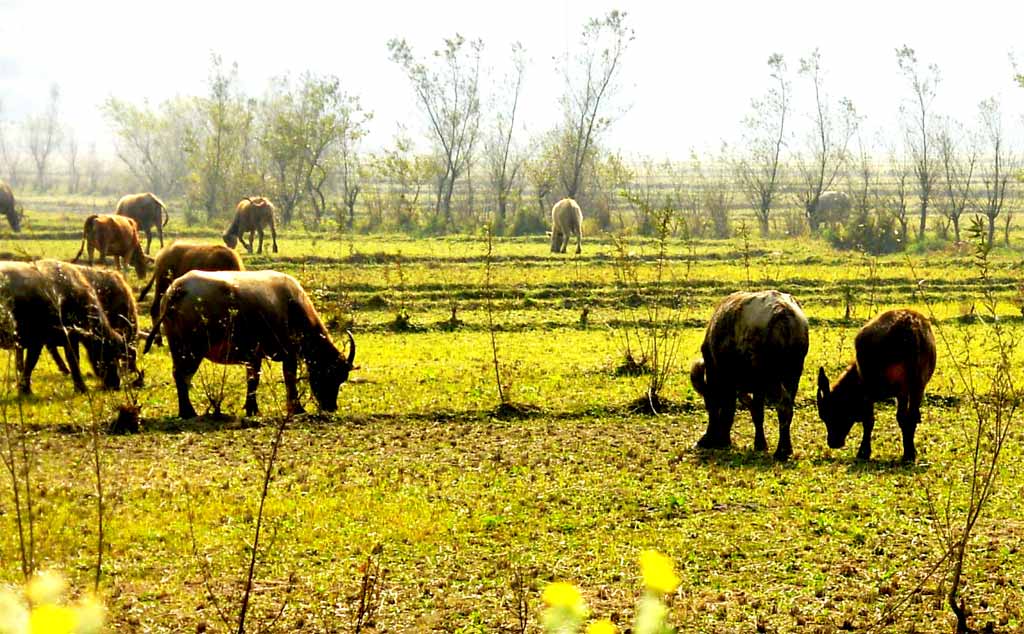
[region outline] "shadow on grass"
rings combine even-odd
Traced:
[[[726,468],[741,468],[763,470],[771,470],[777,468],[793,468],[801,461],[791,458],[785,461],[777,461],[770,451],[758,451],[751,449],[724,448],[720,449],[708,449],[697,447],[688,450],[694,458],[696,464],[704,466],[712,466]]]
[[[931,464],[925,461],[920,461],[916,463],[905,463],[899,458],[876,459],[863,460],[851,455],[831,453],[823,455],[817,455],[809,459],[810,463],[815,466],[826,466],[830,465],[840,468],[845,467],[848,474],[887,474],[902,473],[909,474],[922,473],[930,470]]]

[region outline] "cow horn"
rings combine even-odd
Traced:
[[[347,362],[350,369],[353,368],[353,365],[356,352],[356,345],[352,334],[350,330],[345,330],[348,337],[350,344],[349,352]]]

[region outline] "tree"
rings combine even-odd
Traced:
[[[954,123],[947,121],[945,125],[939,132],[937,139],[938,151],[942,177],[947,200],[943,211],[945,216],[953,224],[955,243],[961,243],[960,218],[967,207],[972,203],[973,197],[972,186],[976,184],[975,179],[976,175],[975,170],[978,160],[978,148],[976,142],[968,138],[962,129],[958,131]]]
[[[989,98],[979,103],[979,115],[982,138],[986,148],[986,159],[981,177],[984,194],[981,208],[988,221],[987,245],[990,250],[993,245],[996,220],[1004,208],[1009,185],[1017,170],[1017,157],[1009,151],[1006,137],[1002,125],[1001,106],[997,98]],[[1004,238],[1009,245],[1009,220]]]
[[[839,114],[835,115],[824,87],[824,73],[819,50],[815,49],[809,57],[800,59],[800,74],[810,79],[815,99],[811,118],[813,124],[807,140],[807,155],[798,157],[796,162],[800,177],[800,188],[797,195],[805,210],[809,228],[813,233],[817,233],[822,222],[828,220],[820,215],[818,204],[822,193],[832,189],[841,171],[849,160],[848,147],[858,128],[860,119],[851,101],[844,97],[837,102]]]
[[[898,67],[910,85],[912,94],[909,103],[901,105],[907,142],[913,162],[914,173],[919,188],[920,212],[918,240],[924,240],[929,205],[937,171],[936,160],[932,145],[935,134],[933,128],[933,118],[930,109],[935,98],[939,77],[938,67],[934,64],[922,69],[914,49],[904,46],[896,51]]]
[[[190,152],[195,150],[195,136],[199,125],[197,104],[191,99],[177,98],[163,102],[158,109],[152,109],[147,103],[137,106],[111,96],[102,106],[104,116],[115,135],[114,148],[118,159],[126,166],[141,188],[161,196],[177,195],[183,193],[189,170]]]
[[[442,167],[435,208],[435,216],[439,217],[445,229],[452,228],[451,203],[455,182],[463,173],[469,163],[478,137],[480,117],[479,78],[482,39],[468,41],[457,33],[453,38],[445,39],[443,48],[433,53],[438,66],[432,67],[416,59],[410,46],[404,39],[392,39],[388,43],[391,59],[401,67],[413,85],[418,101],[426,114],[432,135],[439,148]]]
[[[49,161],[53,154],[61,145],[63,138],[63,133],[59,120],[59,103],[60,93],[58,85],[52,84],[50,90],[50,98],[48,107],[43,114],[28,116],[25,122],[25,135],[26,145],[36,170],[36,188],[44,191],[47,187],[46,174]]]
[[[769,219],[782,177],[781,153],[786,140],[786,122],[789,111],[790,83],[786,78],[786,66],[782,54],[772,54],[767,62],[774,84],[763,99],[752,101],[752,112],[744,121],[744,142],[747,147],[747,154],[736,162],[736,170],[741,189],[748,199],[758,219],[761,236],[767,237],[769,230]]]
[[[512,88],[499,94],[507,94],[506,110],[499,111],[496,115],[492,132],[486,144],[486,152],[491,183],[494,190],[497,206],[496,228],[500,231],[506,226],[508,204],[513,190],[520,177],[524,167],[525,155],[512,142],[526,62],[522,43],[516,42],[512,47],[513,72],[506,78],[502,85]]]
[[[0,162],[2,165],[7,182],[12,186],[17,187],[18,183],[18,173],[22,155],[18,150],[18,146],[12,134],[10,134],[8,124],[3,117],[2,101],[0,101]]]
[[[68,137],[66,145],[66,151],[68,174],[68,189],[69,193],[73,194],[77,193],[80,182],[80,172],[78,158],[78,140],[72,132]]]
[[[913,161],[905,154],[897,154],[896,149],[890,149],[889,156],[890,170],[893,182],[892,193],[887,197],[886,206],[889,212],[899,225],[899,238],[902,244],[907,244],[909,231],[909,205],[910,189],[912,185],[911,178],[914,172]]]
[[[577,199],[583,185],[585,168],[592,163],[596,140],[610,125],[613,119],[606,112],[607,104],[617,89],[616,82],[626,50],[635,37],[634,30],[626,25],[627,13],[614,10],[602,18],[593,18],[584,25],[579,52],[572,65],[567,63],[563,68],[564,92],[561,99],[563,114],[561,155],[559,162],[559,177],[566,196]]]

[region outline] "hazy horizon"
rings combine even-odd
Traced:
[[[1024,16],[1022,4],[978,3],[966,15],[944,11],[934,3],[862,3],[852,10],[821,10],[816,3],[729,3],[665,5],[657,2],[523,2],[507,13],[489,3],[451,2],[440,4],[380,2],[371,5],[342,3],[325,8],[304,0],[282,4],[179,2],[172,12],[162,5],[114,0],[72,4],[14,1],[0,2],[0,96],[3,119],[14,124],[46,106],[51,83],[61,87],[61,120],[76,133],[81,149],[94,141],[104,149],[113,139],[98,107],[110,96],[153,106],[175,95],[204,95],[212,52],[238,66],[242,89],[251,96],[261,96],[273,76],[306,72],[338,75],[345,89],[374,114],[364,148],[370,151],[389,144],[400,122],[412,136],[426,139],[427,132],[407,79],[388,57],[387,40],[404,36],[422,57],[455,33],[484,40],[487,92],[501,91],[500,78],[508,71],[510,44],[521,40],[529,58],[522,98],[522,139],[540,133],[558,122],[559,79],[553,60],[573,51],[585,21],[615,8],[625,11],[637,37],[627,53],[614,106],[620,113],[604,144],[629,156],[683,159],[693,150],[716,149],[722,140],[735,141],[752,98],[762,95],[769,83],[767,57],[775,51],[785,55],[794,88],[794,127],[803,123],[808,105],[805,81],[796,74],[800,57],[820,48],[829,94],[849,97],[865,118],[863,130],[868,139],[881,130],[893,143],[900,103],[910,92],[897,67],[895,49],[905,44],[915,49],[922,64],[937,64],[942,78],[933,111],[973,125],[980,100],[1001,96],[1009,132],[1019,137],[1024,109],[1024,90],[1015,85],[1010,60]]]

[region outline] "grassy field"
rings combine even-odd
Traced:
[[[879,621],[888,604],[912,592],[939,551],[933,510],[964,482],[969,453],[964,428],[973,419],[949,352],[968,361],[982,384],[995,359],[984,324],[972,319],[981,291],[969,248],[873,259],[836,251],[812,240],[672,242],[666,283],[658,289],[617,284],[615,248],[609,239],[586,239],[582,258],[550,255],[544,238],[497,240],[491,275],[497,346],[512,400],[531,407],[518,418],[499,413],[487,323],[484,244],[480,237],[324,236],[284,230],[278,255],[246,256],[247,267],[284,270],[301,280],[338,342],[350,327],[358,343],[357,370],[341,391],[338,414],[301,416],[289,422],[267,500],[268,531],[260,553],[251,629],[287,605],[273,628],[281,631],[352,632],[362,565],[374,548],[386,574],[375,631],[514,632],[517,577],[524,577],[532,631],[539,631],[539,592],[550,579],[579,584],[593,612],[628,628],[639,589],[637,555],[652,547],[674,558],[683,581],[670,603],[671,620],[683,631],[736,632],[865,630],[944,632],[953,628],[939,582],[929,580],[894,622]],[[204,364],[192,388],[197,410],[226,377],[228,420],[179,421],[166,348],[143,357],[148,385],[138,393],[143,433],[101,438],[107,528],[102,592],[115,632],[227,631],[218,611],[234,614],[248,559],[262,481],[261,465],[284,407],[279,367],[265,371],[260,400],[265,418],[241,419],[245,371]],[[782,465],[754,450],[748,414],[738,414],[731,452],[694,451],[707,419],[686,375],[715,302],[732,290],[774,287],[794,293],[811,321],[811,344],[794,420],[794,459]],[[89,427],[110,420],[127,395],[95,391],[79,396],[45,357],[33,377],[37,396],[19,404],[6,381],[2,399],[6,421],[31,425],[39,560],[68,574],[77,588],[89,585],[96,559],[95,487]],[[814,373],[820,364],[833,376],[851,359],[853,335],[863,320],[896,305],[933,313],[940,337],[940,359],[918,433],[918,464],[900,466],[900,439],[892,405],[879,406],[872,462],[855,461],[859,426],[843,450],[829,450],[814,404]],[[1009,632],[1024,629],[1022,430],[1018,425],[1003,458],[998,488],[972,545],[964,590],[975,624]],[[672,404],[661,416],[634,415],[627,406],[645,390],[647,377],[620,376],[623,334],[655,300],[678,319],[678,366],[663,394]],[[0,258],[72,257],[77,249],[78,215],[33,214],[32,232],[0,235]],[[1020,313],[1021,253],[1003,249],[993,255],[992,277],[1000,317],[1016,335],[1024,334]],[[13,582],[21,576],[9,478],[0,492],[0,578]],[[653,277],[655,245],[631,242],[642,281]],[[197,228],[188,235],[216,241],[217,230]],[[769,445],[776,441],[774,414],[768,415]],[[8,378],[14,362],[5,350],[0,355]],[[408,313],[410,326],[395,326],[399,313]],[[453,306],[461,325],[449,325]]]

